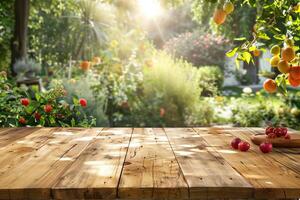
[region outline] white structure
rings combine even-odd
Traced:
[[[237,69],[237,67],[235,61],[235,57],[231,58],[226,57],[226,69],[228,69],[228,71],[225,75],[224,86],[232,86],[241,85],[237,79],[235,73],[235,72]],[[270,52],[268,51],[267,50],[264,54],[263,52],[259,59],[259,65],[254,67],[259,67],[259,68],[257,71],[265,70],[263,71],[271,71],[271,66],[268,59],[270,59],[272,56]],[[246,73],[246,71],[247,70],[243,69],[243,64],[241,61],[240,66],[240,73]],[[259,77],[259,83],[257,83],[261,85],[264,82],[265,78],[263,77]]]

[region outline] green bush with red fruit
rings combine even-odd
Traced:
[[[72,104],[67,103],[64,99],[65,95],[65,90],[61,87],[56,87],[51,89],[46,92],[36,92],[32,97],[26,89],[16,87],[7,80],[6,76],[3,72],[0,77],[0,89],[1,93],[0,98],[0,108],[1,112],[0,117],[0,126],[3,127],[30,126],[43,126],[50,127],[54,126],[71,127],[89,127],[95,125],[95,121],[94,117],[85,115],[84,109],[87,105],[87,101],[84,99],[73,98]]]

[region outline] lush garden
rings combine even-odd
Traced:
[[[50,1],[30,0],[0,1],[0,127],[31,126],[61,126],[65,127],[116,126],[132,126],[136,127],[153,126],[205,126],[225,124],[236,126],[263,126],[267,124],[282,125],[300,129],[300,93],[297,89],[300,83],[300,73],[298,49],[300,42],[300,4],[295,0],[264,0],[260,1],[244,0],[221,1],[207,0],[55,0]],[[273,70],[258,72],[261,79],[268,78],[257,91],[245,85],[244,79],[240,78],[240,85],[224,86],[224,81],[229,74],[239,75],[238,70],[247,64],[254,68],[258,60],[269,51],[271,56],[268,63]],[[235,59],[235,64],[227,65],[228,58]]]

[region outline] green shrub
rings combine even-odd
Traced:
[[[85,109],[85,113],[89,116],[93,116],[96,120],[96,125],[99,126],[108,126],[108,121],[107,117],[104,112],[105,103],[105,99],[103,96],[101,97],[96,98],[96,97],[93,91],[92,87],[98,83],[98,78],[94,76],[93,75],[92,73],[88,73],[81,76],[80,79],[71,79],[69,80],[65,78],[58,82],[62,84],[67,92],[67,97],[66,95],[65,100],[69,103],[73,102],[73,97],[82,98],[84,98],[88,100],[88,104],[86,108]]]
[[[209,96],[217,94],[219,92],[223,85],[224,79],[224,75],[222,71],[219,67],[215,66],[205,66],[198,69],[200,70],[198,70],[200,81],[199,80],[199,85],[202,90],[201,96]]]
[[[1,73],[0,78],[0,111],[1,109],[0,118],[0,127],[29,126],[61,126],[65,127],[72,126],[88,127],[95,124],[95,120],[92,116],[87,116],[84,111],[84,105],[81,105],[80,100],[76,98],[73,98],[70,104],[64,101],[65,91],[63,87],[55,87],[43,93],[36,91],[32,97],[31,93],[25,88],[19,88],[8,82],[5,73]]]
[[[283,125],[291,128],[298,129],[300,128],[300,116],[299,101],[300,93],[295,93],[291,92],[287,97],[283,97],[279,95],[272,95],[266,94],[263,90],[254,94],[242,94],[241,97],[232,97],[228,98],[224,97],[215,97],[214,108],[217,110],[221,111],[221,113],[215,111],[214,119],[214,123],[219,124],[233,123],[236,126],[248,127],[255,126],[261,127],[262,126],[266,126],[267,124],[278,125]],[[217,102],[218,98],[223,100],[221,102]],[[228,115],[224,116],[224,110],[226,114]]]
[[[262,126],[266,123],[270,121],[274,118],[276,114],[273,107],[268,105],[265,101],[254,97],[250,97],[244,98],[242,97],[231,103],[233,103],[233,108],[232,110],[233,114],[232,121],[235,125],[240,126],[252,127],[259,126],[257,127]]]
[[[211,121],[201,116],[205,116],[209,117],[212,110],[206,104],[201,104],[200,97],[202,90],[199,86],[200,76],[199,70],[183,60],[175,60],[170,56],[163,52],[156,52],[152,57],[153,65],[151,66],[145,66],[144,71],[144,78],[139,98],[129,99],[129,103],[131,112],[130,120],[134,126],[182,126],[196,123],[199,125],[207,124]],[[207,107],[203,110],[198,106]],[[200,111],[202,111],[202,115],[198,115]],[[196,120],[195,117],[199,117]]]

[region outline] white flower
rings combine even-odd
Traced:
[[[246,87],[244,88],[243,89],[243,93],[249,94],[252,93],[252,89],[250,87]]]

